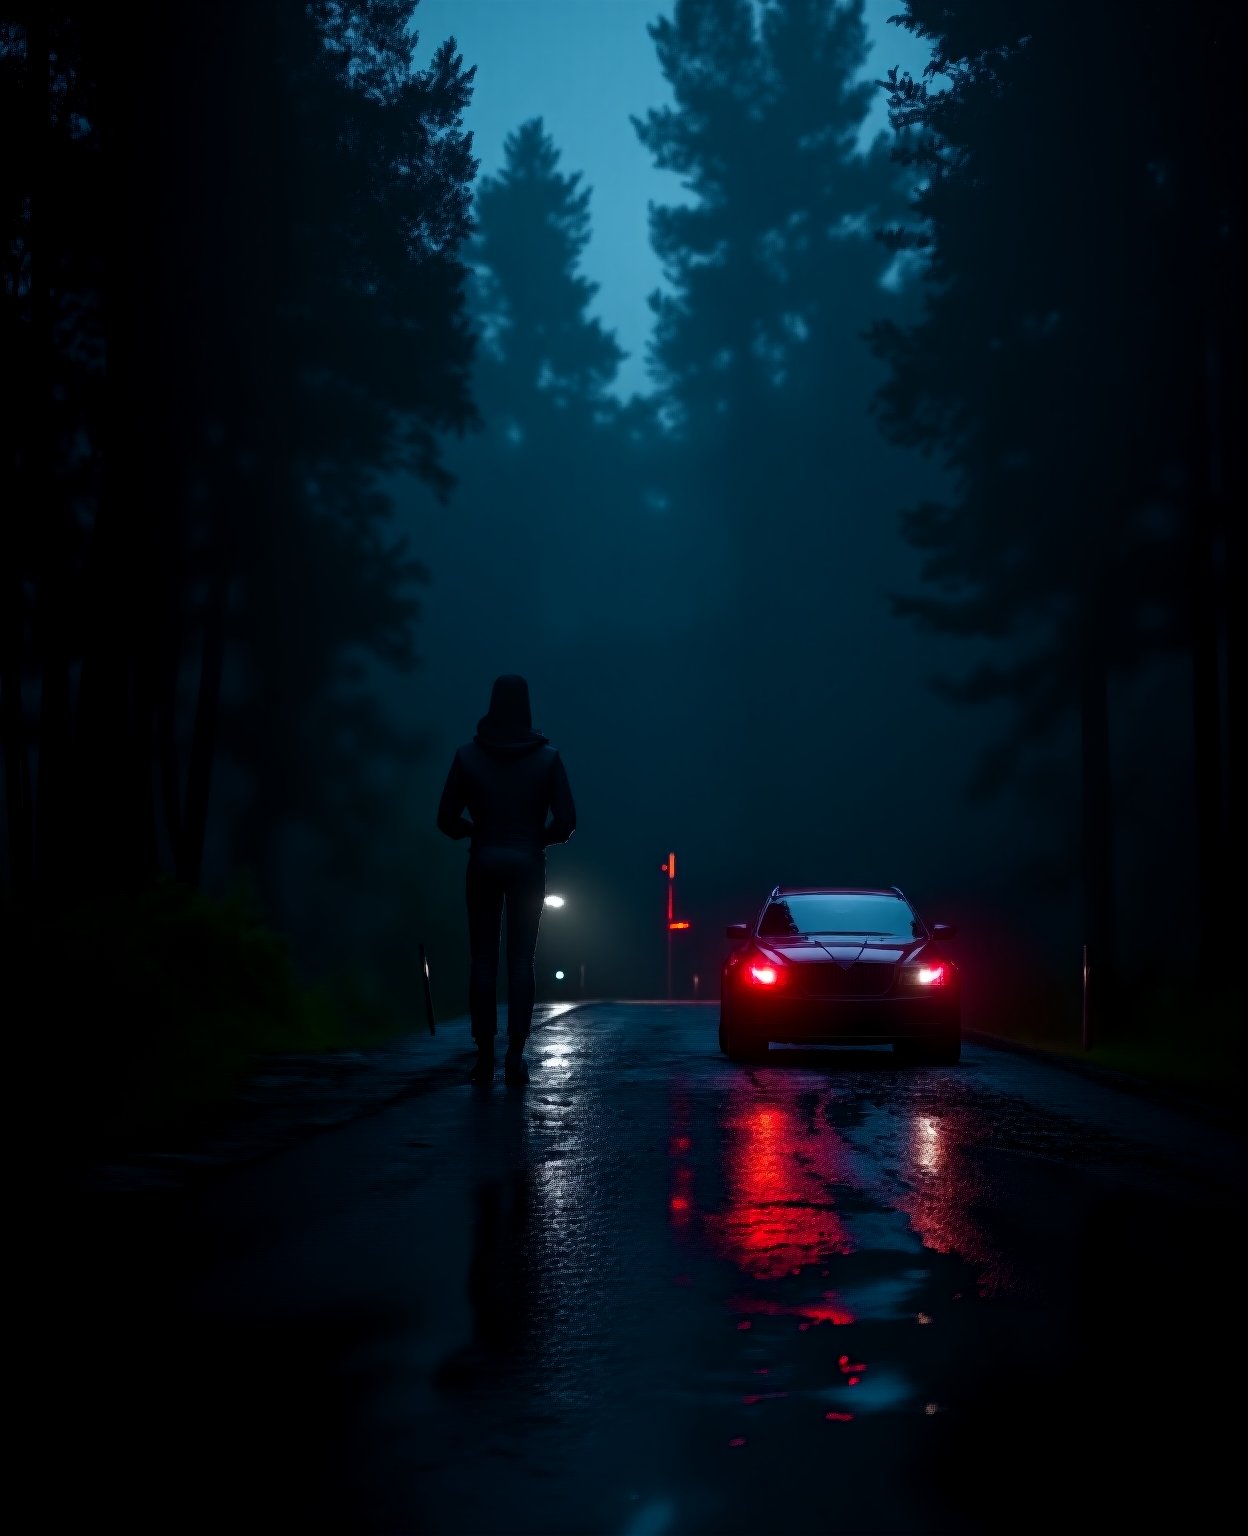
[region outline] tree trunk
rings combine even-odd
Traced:
[[[128,654],[132,716],[132,726],[128,741],[129,761],[125,784],[130,801],[131,842],[126,851],[130,879],[139,886],[155,878],[160,871],[156,795],[158,689],[156,674],[158,663],[155,651],[158,641],[150,621],[151,592],[143,591],[143,608],[133,606],[128,616]],[[159,581],[164,575],[157,566],[148,572],[148,581]],[[150,495],[145,476],[138,494]],[[150,522],[143,532],[150,536]],[[150,548],[149,538],[144,538],[144,546]]]
[[[167,646],[162,667],[157,713],[158,748],[162,811],[170,864],[180,876],[184,820],[177,736],[177,686],[178,676],[177,655],[171,646]]]
[[[1242,424],[1248,393],[1244,386],[1244,348],[1248,343],[1243,322],[1242,298],[1238,298],[1237,322],[1224,339],[1227,352],[1233,352],[1226,365],[1225,430],[1221,437],[1225,448],[1222,492],[1223,558],[1223,621],[1225,669],[1226,746],[1224,767],[1226,792],[1226,842],[1230,854],[1223,867],[1229,879],[1231,861],[1244,846],[1242,819],[1242,780],[1237,776],[1243,771],[1242,610],[1231,598],[1242,578],[1243,510],[1248,503],[1248,477],[1245,473],[1245,449]]]
[[[153,24],[143,6],[143,20],[111,37],[106,54],[106,88],[101,95],[101,160],[118,233],[107,244],[102,294],[103,326],[106,343],[104,393],[100,417],[101,481],[85,585],[83,666],[78,699],[79,774],[82,808],[79,856],[89,883],[105,889],[143,883],[154,871],[155,828],[152,715],[155,692],[145,675],[153,638],[145,619],[151,608],[150,589],[157,574],[145,536],[151,528],[152,468],[146,463],[162,425],[151,408],[163,381],[154,376],[152,304],[159,298],[137,257],[160,260],[142,245],[154,222],[150,209],[154,156],[151,122],[155,85],[142,77],[134,39],[144,40]]]
[[[1241,590],[1243,519],[1248,496],[1248,478],[1245,474],[1244,414],[1248,399],[1245,383],[1245,351],[1248,341],[1242,272],[1245,259],[1245,224],[1248,215],[1243,176],[1232,176],[1219,188],[1225,198],[1225,216],[1214,245],[1214,281],[1210,284],[1211,394],[1209,417],[1209,463],[1211,470],[1209,565],[1216,601],[1213,664],[1222,712],[1218,765],[1221,813],[1216,879],[1209,882],[1209,897],[1215,908],[1215,931],[1225,942],[1231,932],[1233,862],[1242,846],[1242,793],[1239,776],[1242,766],[1242,610],[1233,595]],[[1236,143],[1242,137],[1245,115],[1241,93],[1235,92],[1219,100],[1232,111],[1226,143]],[[1242,12],[1236,12],[1241,54],[1245,27]],[[1212,977],[1225,952],[1224,946],[1217,956],[1210,955]]]
[[[186,883],[197,886],[201,877],[213,763],[215,754],[225,646],[225,626],[229,587],[226,560],[220,557],[213,575],[206,615],[198,694],[188,770],[185,810],[182,822],[182,834],[177,845],[177,876]]]
[[[26,520],[35,572],[35,643],[42,678],[37,743],[37,793],[35,797],[34,874],[41,887],[55,889],[64,882],[70,808],[69,775],[71,743],[67,585],[71,579],[70,533],[57,479],[53,389],[55,343],[53,329],[54,220],[51,143],[51,59],[47,19],[36,6],[27,27],[26,119],[29,208],[25,225],[29,270],[30,338],[25,395],[26,429],[22,473]]]
[[[1083,617],[1081,683],[1082,866],[1084,897],[1084,932],[1088,958],[1088,1015],[1090,1040],[1096,1044],[1114,1029],[1117,997],[1113,801],[1111,766],[1107,651],[1103,626],[1106,620],[1104,578],[1100,574],[1089,584]]]
[[[3,738],[10,879],[16,896],[20,899],[30,892],[34,875],[33,814],[30,790],[29,765],[21,696],[22,664],[23,596],[14,552],[8,557],[14,561],[12,571],[5,571],[4,610],[4,632],[0,640],[0,720]]]
[[[1224,785],[1224,728],[1220,631],[1223,605],[1219,575],[1217,515],[1212,480],[1212,444],[1209,399],[1211,358],[1201,355],[1194,384],[1196,395],[1195,421],[1191,451],[1191,495],[1188,513],[1188,592],[1198,869],[1198,960],[1201,977],[1210,977],[1223,949],[1223,920],[1227,848]]]

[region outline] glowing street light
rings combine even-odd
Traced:
[[[551,893],[544,896],[544,906],[553,909],[561,909],[567,904],[564,895]],[[563,969],[558,969],[553,974],[556,982],[564,982],[566,973]]]

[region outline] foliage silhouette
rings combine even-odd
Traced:
[[[739,636],[731,669],[722,679],[716,731],[732,733],[745,699],[765,700],[764,728],[740,734],[737,812],[728,823],[726,842],[773,881],[775,828],[751,806],[799,800],[808,807],[809,857],[829,868],[870,867],[881,855],[865,828],[847,826],[833,803],[904,791],[910,772],[901,753],[873,751],[854,731],[879,717],[880,691],[910,699],[915,657],[888,616],[885,597],[901,553],[891,507],[932,478],[864,430],[871,394],[882,376],[862,335],[873,315],[907,313],[912,300],[873,231],[907,207],[908,183],[883,140],[860,142],[874,87],[860,78],[868,52],[863,6],[820,0],[776,0],[764,5],[683,0],[650,30],[675,102],[635,124],[659,167],[680,174],[688,200],[652,209],[652,237],[669,287],[652,298],[656,324],[650,363],[672,440],[668,493],[676,513],[696,526],[697,578],[715,590],[715,619],[720,636]],[[774,665],[780,647],[792,664]]]
[[[355,658],[410,667],[420,566],[391,531],[382,477],[403,468],[448,491],[439,439],[472,420],[462,245],[475,162],[460,120],[473,80],[449,41],[418,69],[410,0],[362,0],[347,5],[268,0],[263,5],[184,5],[172,27],[162,7],[142,4],[123,30],[87,6],[7,25],[0,37],[5,111],[22,123],[25,154],[7,161],[2,195],[13,260],[1,301],[7,368],[24,382],[5,434],[4,612],[2,662],[8,857],[12,882],[21,891],[140,885],[163,866],[196,883],[208,834],[213,765],[225,745],[250,785],[233,852],[255,864],[274,894],[274,845],[294,818],[331,824],[360,780],[361,750],[409,752],[411,743],[387,731]]]
[[[932,453],[951,476],[951,496],[917,503],[905,516],[906,535],[922,556],[923,587],[898,599],[897,610],[931,631],[990,640],[992,656],[946,687],[961,700],[1011,702],[1015,722],[981,766],[980,787],[989,792],[1014,780],[1027,756],[1072,714],[1080,720],[1085,930],[1104,1008],[1111,1009],[1115,964],[1115,818],[1110,707],[1112,680],[1179,646],[1193,655],[1203,886],[1202,934],[1217,943],[1224,821],[1217,629],[1230,621],[1215,551],[1227,532],[1231,479],[1216,496],[1206,469],[1212,455],[1226,462],[1227,425],[1210,420],[1209,393],[1230,401],[1229,272],[1242,239],[1242,206],[1235,210],[1237,95],[1207,86],[1224,75],[1213,40],[1235,30],[1231,8],[1215,6],[1174,32],[1167,5],[1142,6],[1128,24],[1107,10],[912,1],[901,23],[932,43],[933,60],[923,81],[892,71],[887,82],[901,159],[920,176],[912,219],[891,230],[889,244],[925,257],[923,318],[909,326],[880,323],[873,339],[891,371],[878,403],[890,439]],[[1140,86],[1163,75],[1175,83],[1163,94]]]

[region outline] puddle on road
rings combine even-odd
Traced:
[[[1000,1146],[1003,1128],[989,1100],[931,1086],[930,1080],[864,1072],[847,1089],[807,1070],[767,1069],[733,1076],[713,1101],[676,1083],[670,1094],[668,1224],[676,1249],[676,1286],[717,1304],[726,1335],[707,1349],[704,1388],[724,1404],[737,1403],[740,1426],[758,1410],[779,1412],[791,1429],[797,1414],[830,1427],[882,1412],[932,1418],[942,1412],[942,1374],[952,1367],[974,1308],[1022,1296],[1026,1290],[983,1218],[994,1198],[982,1149]],[[1038,1139],[1047,1151],[1056,1141],[1052,1122]]]
[[[740,1343],[720,1347],[736,1357],[737,1371],[716,1359],[708,1389],[737,1401],[742,1432],[761,1406],[783,1404],[785,1418],[792,1418],[795,1395],[818,1411],[824,1424],[848,1423],[874,1396],[860,1391],[868,1365],[820,1342],[799,1348],[797,1334],[848,1329],[864,1309],[879,1313],[878,1298],[868,1297],[871,1281],[857,1261],[861,1248],[854,1232],[853,1151],[818,1109],[817,1101],[789,1078],[770,1086],[764,1076],[736,1079],[717,1106],[712,1134],[719,1159],[695,1161],[691,1105],[679,1090],[672,1099],[670,1218],[683,1272],[700,1269],[703,1288],[728,1285],[723,1304]],[[907,1307],[908,1288],[891,1279],[888,1309]],[[742,1433],[728,1443],[747,1444]]]

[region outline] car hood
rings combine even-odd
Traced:
[[[833,937],[768,938],[755,940],[759,948],[781,963],[789,965],[824,964],[831,960],[846,969],[856,963],[896,964],[917,959],[929,942],[923,938],[906,941],[868,936],[839,936]]]

